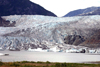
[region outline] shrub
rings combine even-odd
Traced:
[[[18,63],[14,62],[13,63],[9,63],[9,66],[15,66],[16,67],[20,66]]]
[[[60,63],[56,63],[55,66],[56,67],[61,67]]]
[[[39,64],[45,63],[40,61],[39,61],[36,63],[41,63]]]
[[[45,62],[48,64],[50,64],[50,62],[48,61]]]
[[[59,66],[64,67],[68,67],[66,63],[61,63],[61,65]]]
[[[31,63],[35,63],[37,62],[31,61]]]
[[[3,64],[2,60],[1,62],[0,60],[0,66],[4,65]]]
[[[28,61],[23,61],[20,63],[31,63]]]

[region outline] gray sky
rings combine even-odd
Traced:
[[[46,9],[54,13],[55,14],[59,17],[63,16],[69,12],[77,9],[83,9],[88,7],[97,6],[95,7],[100,6],[100,0],[29,0],[40,5]]]

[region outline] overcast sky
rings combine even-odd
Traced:
[[[100,6],[100,0],[29,0],[40,5],[46,9],[52,12],[58,16],[59,17],[63,16],[69,12],[77,9],[83,9],[89,7],[96,6]]]

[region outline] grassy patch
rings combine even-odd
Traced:
[[[48,61],[46,62],[37,61],[39,62],[29,61],[22,61],[20,62],[0,62],[0,67],[100,67],[100,64],[91,64],[77,63],[52,63]]]
[[[33,67],[33,65],[28,65],[24,64],[26,65],[20,66],[23,67]]]

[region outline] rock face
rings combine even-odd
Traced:
[[[98,30],[95,34],[82,43],[79,45],[90,47],[94,47],[95,48],[100,47],[100,30]]]
[[[68,17],[77,16],[82,16],[95,15],[100,15],[100,7],[88,7],[90,8],[76,10],[74,11],[72,11],[65,15],[64,17]]]
[[[11,24],[9,20],[2,19],[0,16],[0,26],[3,27],[14,27],[16,23],[17,22],[13,21],[12,22]]]
[[[0,46],[2,49],[17,50],[26,50],[30,48],[39,48],[46,49],[50,48],[54,46],[61,46],[66,47],[67,44],[72,45],[82,45],[87,46],[87,42],[89,39],[90,38],[97,37],[93,40],[96,41],[92,44],[97,45],[96,42],[97,40],[98,44],[98,47],[100,47],[99,35],[98,31],[100,31],[100,17],[99,15],[91,16],[84,16],[70,17],[66,17],[60,18],[47,16],[33,15],[14,15],[10,16],[3,16],[0,18],[10,21],[10,24],[14,22],[11,21],[15,21],[14,27],[0,27]],[[92,41],[91,39],[91,43],[88,44],[88,47],[92,47],[93,49],[93,46],[91,46]],[[59,49],[64,49],[61,47],[59,47]],[[63,43],[65,42],[66,44]],[[85,43],[86,45],[83,44]]]
[[[56,16],[56,15],[49,11],[48,11],[42,7],[36,4],[31,2],[32,1],[26,0],[0,0],[0,16],[4,16],[15,15],[39,15],[52,16]]]
[[[66,36],[64,40],[66,44],[77,45],[78,45],[84,42],[85,40],[85,38],[79,35],[70,35]]]

